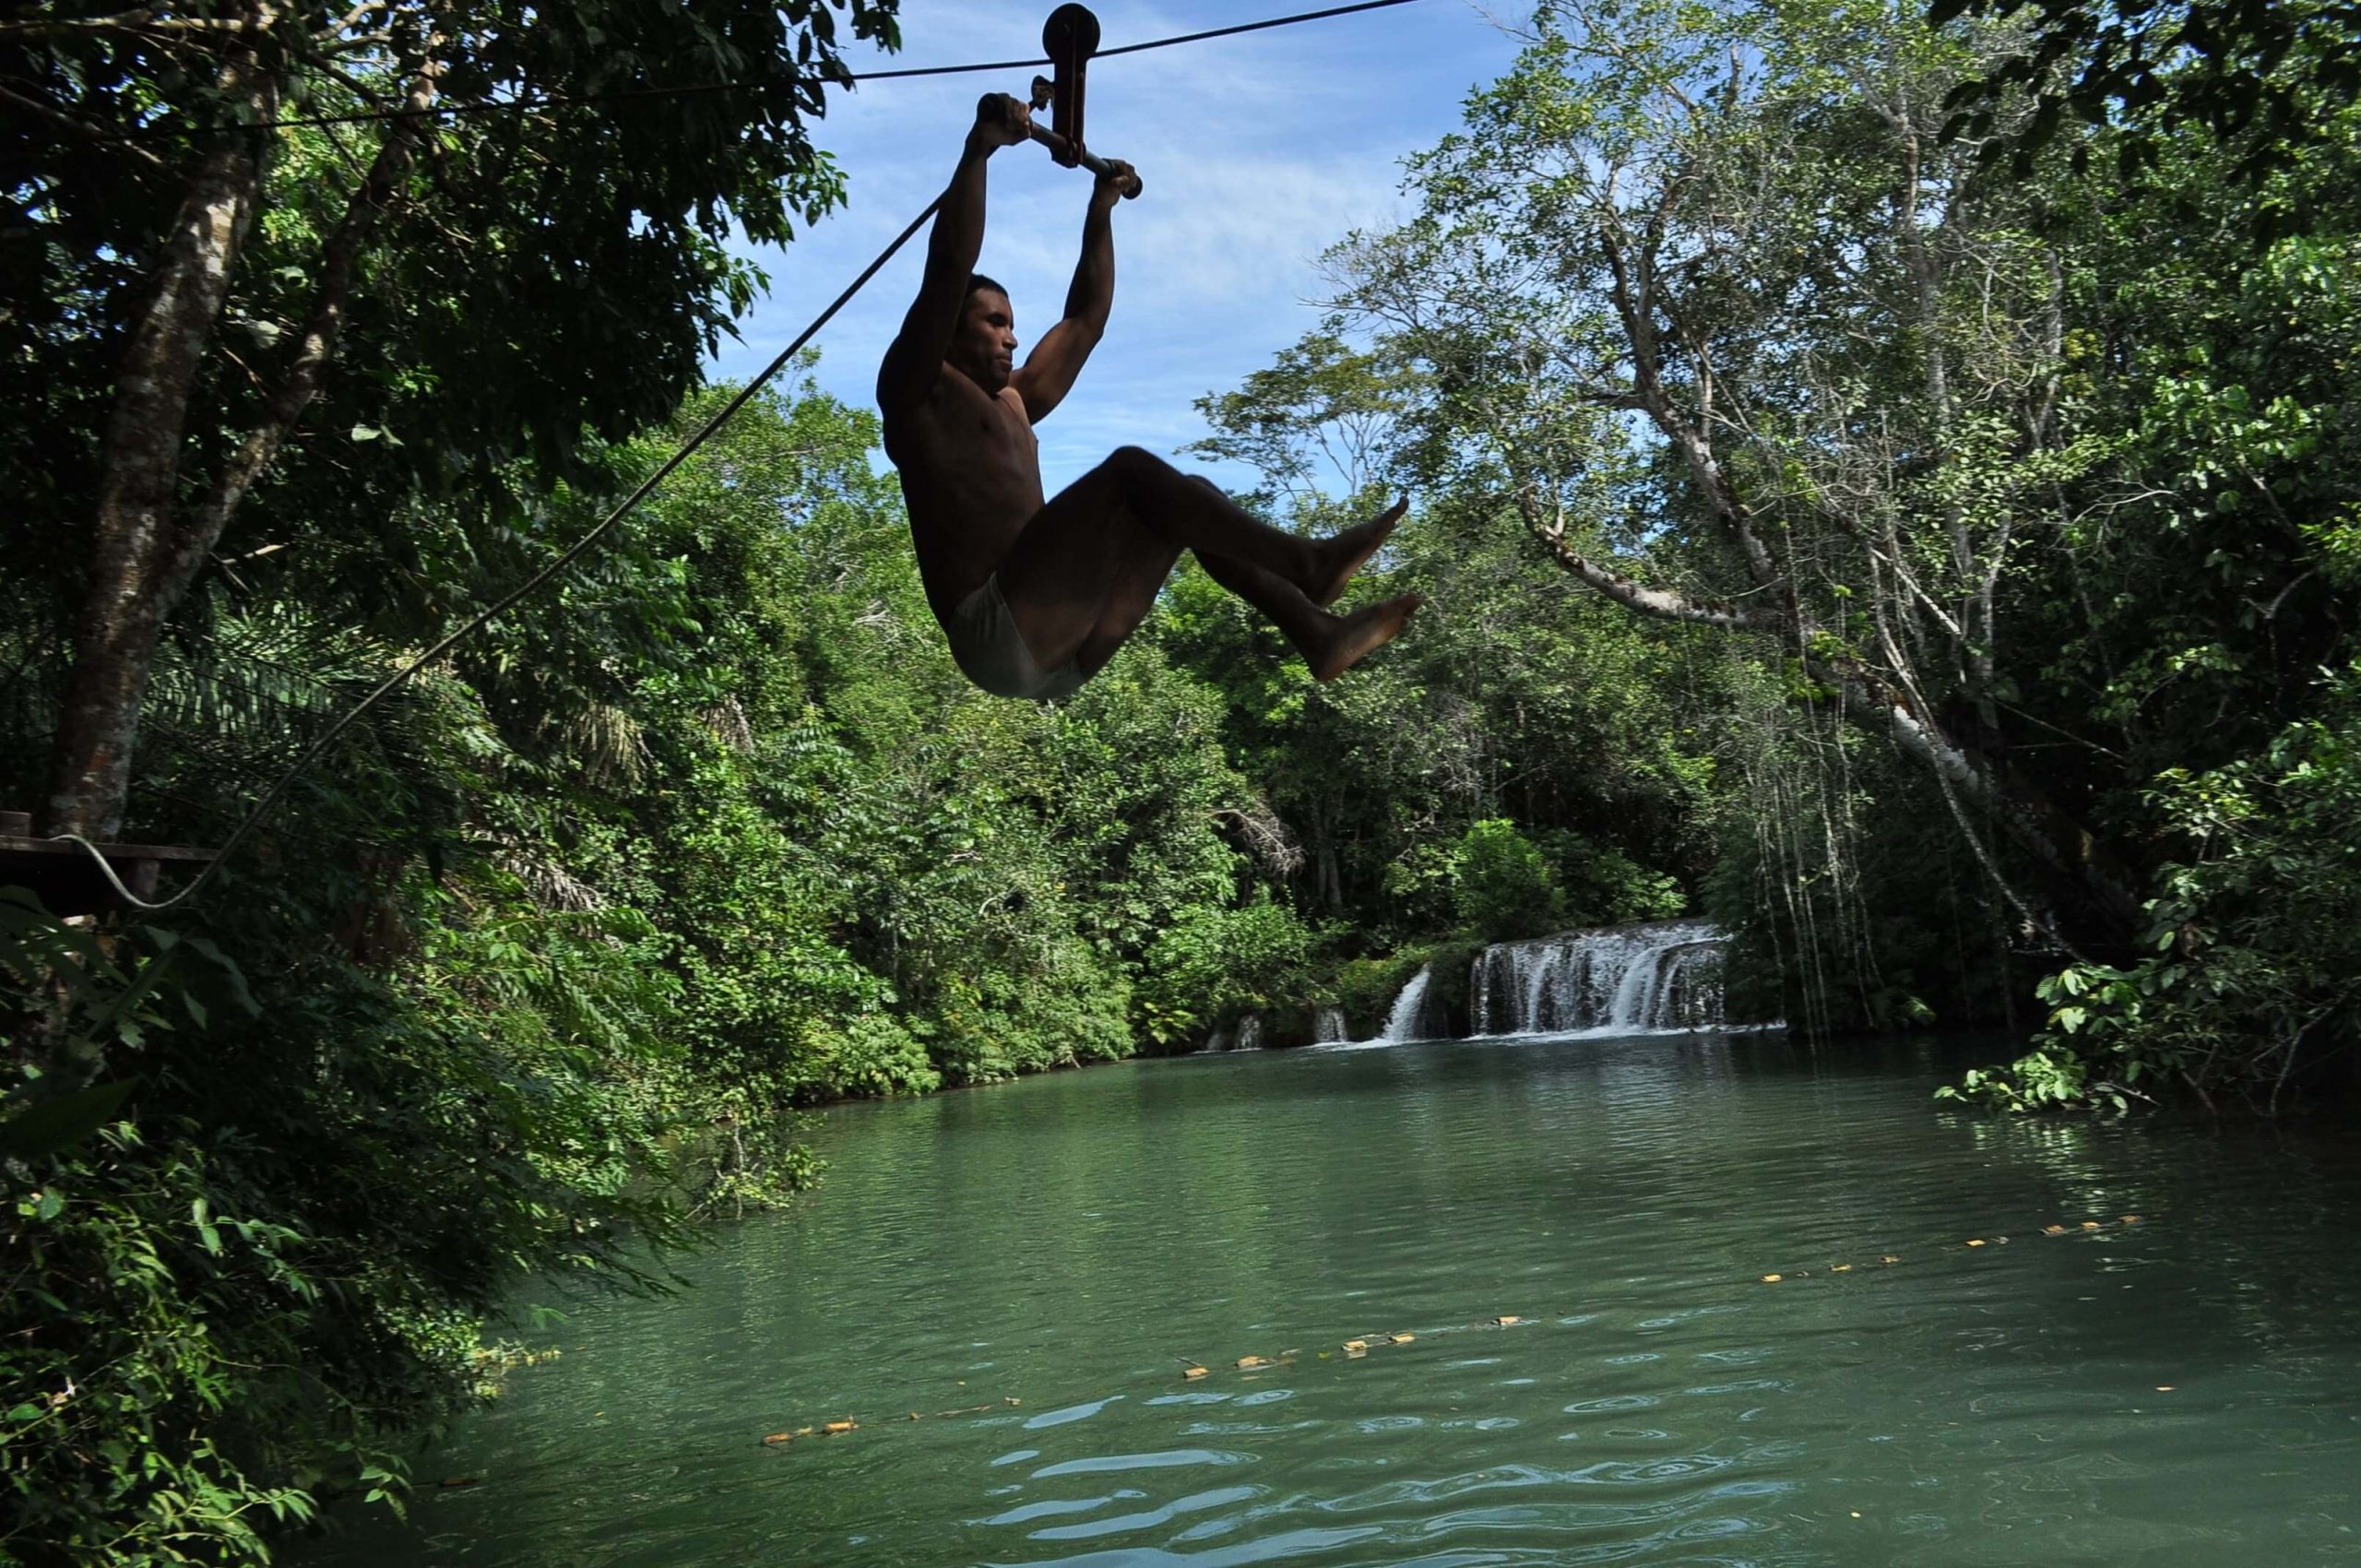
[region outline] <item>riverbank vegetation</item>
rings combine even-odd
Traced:
[[[1702,909],[1734,931],[1733,1005],[1817,1031],[2016,1022],[2033,1047],[1962,1090],[2011,1109],[2186,1096],[2270,1108],[2350,1067],[2360,788],[2350,620],[2361,554],[2355,133],[2348,36],[2325,7],[2239,68],[2305,130],[2092,84],[2092,117],[2045,113],[2010,65],[2070,8],[1948,22],[1839,0],[1682,7],[1640,3],[1546,8],[1515,70],[1470,100],[1465,129],[1409,164],[1410,221],[1337,240],[1334,316],[1239,387],[1207,396],[1204,453],[1260,472],[1259,509],[1318,530],[1406,490],[1417,507],[1358,593],[1428,595],[1415,632],[1346,681],[1317,687],[1236,601],[1185,567],[1145,634],[1072,703],[1042,709],[979,696],[953,669],[921,595],[872,416],[801,386],[759,399],[607,545],[339,733],[208,898],[152,920],[69,925],[20,894],[0,899],[0,1006],[8,1021],[0,1559],[35,1564],[251,1561],[330,1490],[399,1495],[406,1440],[486,1377],[481,1324],[522,1272],[639,1284],[707,1218],[779,1200],[812,1177],[792,1110],[1191,1045],[1252,1013],[1286,1041],[1333,1004],[1364,1035],[1420,962],[1453,974],[1480,942]],[[257,793],[365,690],[548,560],[716,406],[696,358],[760,281],[719,245],[729,222],[776,239],[841,195],[786,96],[208,136],[222,122],[512,91],[597,92],[612,71],[693,74],[678,15],[624,4],[589,35],[402,6],[360,47],[334,30],[200,45],[127,25],[0,30],[0,78],[58,112],[6,151],[6,547],[0,796],[60,831],[218,845]],[[721,58],[834,57],[828,6],[724,7],[689,30]],[[850,7],[856,32],[890,30],[883,3]]]

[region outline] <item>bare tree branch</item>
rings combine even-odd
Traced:
[[[1736,630],[1778,631],[1789,628],[1788,617],[1777,611],[1742,608],[1721,602],[1694,600],[1674,590],[1642,584],[1593,561],[1573,550],[1566,540],[1563,513],[1545,515],[1531,490],[1519,493],[1517,503],[1528,529],[1548,547],[1560,564],[1581,580],[1607,597],[1652,617]]]

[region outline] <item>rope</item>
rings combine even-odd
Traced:
[[[831,82],[848,85],[863,82],[1028,69],[1053,65],[1047,57],[946,65],[895,68],[829,76],[747,82],[733,81],[615,89],[610,92],[383,111],[365,111],[256,122],[252,125],[194,127],[189,134],[217,134],[251,129],[313,128],[361,123],[516,112],[733,91],[763,92]],[[1414,0],[1362,0],[1353,4],[1100,50],[1093,59],[1130,54],[1408,4]],[[130,128],[125,138],[171,134],[178,128],[161,124]]]
[[[50,841],[77,843],[91,855],[120,898],[141,910],[158,913],[185,901],[200,890],[277,802],[289,785],[369,707],[445,652],[547,583],[614,527],[720,428],[793,358],[935,213],[943,199],[939,196],[919,214],[799,336],[596,525],[524,582],[405,664],[353,705],[289,766],[238,826],[219,851],[186,886],[169,899],[151,902],[136,897],[125,886],[97,847],[77,834],[54,835]]]
[[[73,843],[87,851],[119,897],[130,906],[150,913],[164,911],[190,899],[208,884],[299,775],[365,711],[427,664],[540,588],[603,537],[685,461],[790,361],[938,210],[940,196],[919,213],[795,339],[594,527],[524,582],[395,671],[343,713],[284,770],[190,884],[167,900],[148,901],[130,892],[98,847],[77,834],[53,835],[49,841]],[[1407,4],[1414,0],[1362,0],[1353,4],[1100,51],[1097,57],[1133,53]],[[1043,60],[896,70],[868,74],[854,80],[1022,68],[1051,62]],[[264,125],[305,125],[537,106],[507,103],[270,123]],[[648,89],[564,101],[590,102],[611,98],[768,87],[786,84],[708,84],[683,89]]]

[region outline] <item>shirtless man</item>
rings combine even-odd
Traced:
[[[1341,617],[1325,611],[1398,521],[1403,506],[1323,540],[1309,540],[1260,523],[1212,485],[1139,448],[1124,446],[1045,505],[1033,426],[1057,408],[1104,332],[1115,281],[1109,214],[1132,172],[1121,163],[1094,185],[1064,315],[1017,368],[1014,309],[1002,287],[973,273],[985,229],[985,164],[995,149],[1026,141],[1030,113],[1017,99],[992,93],[982,101],[934,222],[921,288],[881,367],[878,388],[886,452],[898,469],[922,578],[959,667],[980,688],[996,695],[1045,701],[1065,698],[1105,665],[1146,615],[1182,549],[1191,549],[1216,580],[1270,617],[1303,656],[1316,680],[1331,680],[1396,635],[1421,600],[1413,593]]]

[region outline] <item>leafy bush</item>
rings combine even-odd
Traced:
[[[2325,677],[2320,715],[2285,727],[2264,754],[2207,772],[2165,769],[2150,792],[2150,803],[2196,853],[2163,870],[2164,895],[2147,903],[2146,951],[2128,965],[2074,964],[2044,979],[2038,994],[2052,1006],[2035,1051],[2003,1072],[1970,1075],[1961,1095],[2011,1109],[2103,1105],[2118,1109],[2166,1085],[2182,1085],[2210,1104],[2227,1093],[2274,1110],[2290,1084],[2342,1060],[2348,1073],[2361,1038],[2361,883],[2353,871],[2361,861],[2361,668]]]
[[[839,1023],[815,1020],[807,1025],[807,1051],[813,1060],[825,1063],[822,1083],[833,1093],[848,1096],[887,1096],[928,1093],[941,1087],[942,1075],[931,1062],[923,1046],[898,1020],[884,1013],[863,1013]]]
[[[1489,941],[1500,942],[1542,934],[1563,924],[1566,900],[1546,855],[1507,818],[1489,818],[1472,824],[1459,844],[1453,885],[1453,905],[1461,927]]]
[[[1153,939],[1145,956],[1138,1004],[1145,1029],[1160,1043],[1169,1043],[1240,1017],[1299,1001],[1310,987],[1309,963],[1313,944],[1312,933],[1291,909],[1260,893],[1238,908],[1192,906]]]
[[[1545,841],[1558,870],[1565,922],[1584,926],[1615,924],[1674,918],[1687,910],[1687,898],[1673,877],[1638,863],[1615,846],[1558,833]]]

